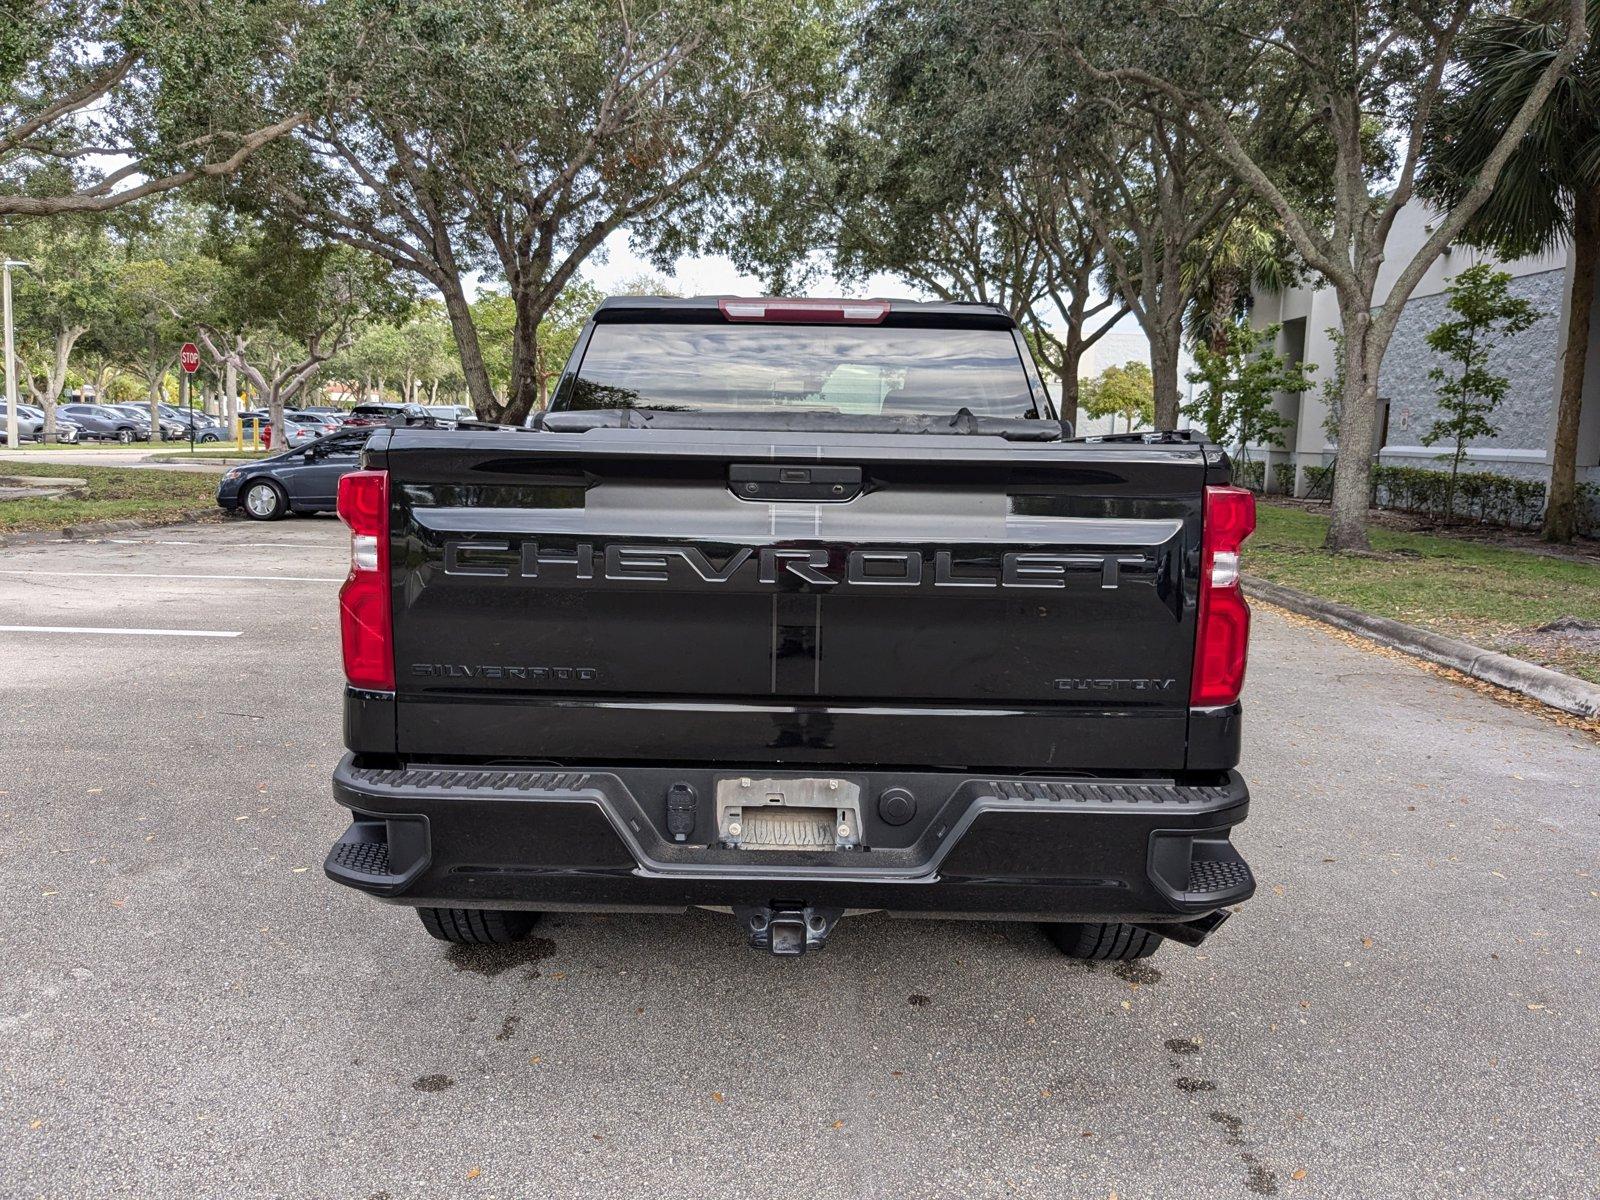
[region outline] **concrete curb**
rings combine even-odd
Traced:
[[[168,517],[158,518],[130,518],[88,522],[50,530],[31,530],[0,535],[0,546],[24,545],[65,540],[83,540],[117,533],[199,522],[214,522],[226,516],[219,508],[212,508],[186,510]]]
[[[1559,710],[1582,717],[1600,717],[1600,686],[1466,642],[1378,616],[1247,575],[1243,580],[1245,594],[1347,631],[1529,697]]]

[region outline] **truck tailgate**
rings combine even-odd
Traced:
[[[1005,442],[993,437],[870,436],[598,429],[582,433],[399,430],[374,440],[369,459],[390,472],[394,635],[400,743],[414,753],[525,761],[670,761],[692,746],[694,760],[736,763],[908,763],[1060,770],[1077,766],[1171,770],[1183,766],[1194,633],[1195,568],[1206,461],[1199,446]]]

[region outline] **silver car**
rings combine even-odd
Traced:
[[[43,413],[39,412],[37,417],[30,415],[30,407],[18,404],[17,420],[19,440],[27,441],[40,437],[43,429]],[[6,437],[9,427],[9,406],[0,400],[0,438]]]
[[[56,416],[56,441],[65,444],[75,444],[81,440],[82,426],[65,416],[58,408]],[[36,419],[39,423],[39,429],[36,438],[43,443],[44,437],[45,414],[42,408],[27,404],[19,404],[19,413]]]

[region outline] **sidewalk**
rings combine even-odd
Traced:
[[[176,453],[171,444],[163,448],[140,446],[108,448],[78,448],[66,447],[44,450],[12,450],[0,445],[0,462],[8,461],[83,466],[189,471],[220,474],[227,466],[218,460],[211,460],[198,455],[196,462],[150,462],[152,456]]]

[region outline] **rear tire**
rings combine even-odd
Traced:
[[[1052,923],[1043,926],[1045,934],[1064,955],[1077,959],[1103,961],[1128,961],[1146,957],[1155,953],[1166,939],[1162,935],[1124,923]]]
[[[416,911],[426,931],[434,938],[457,944],[510,944],[524,939],[537,921],[539,913],[511,910],[491,910],[460,908],[439,908],[419,907]]]

